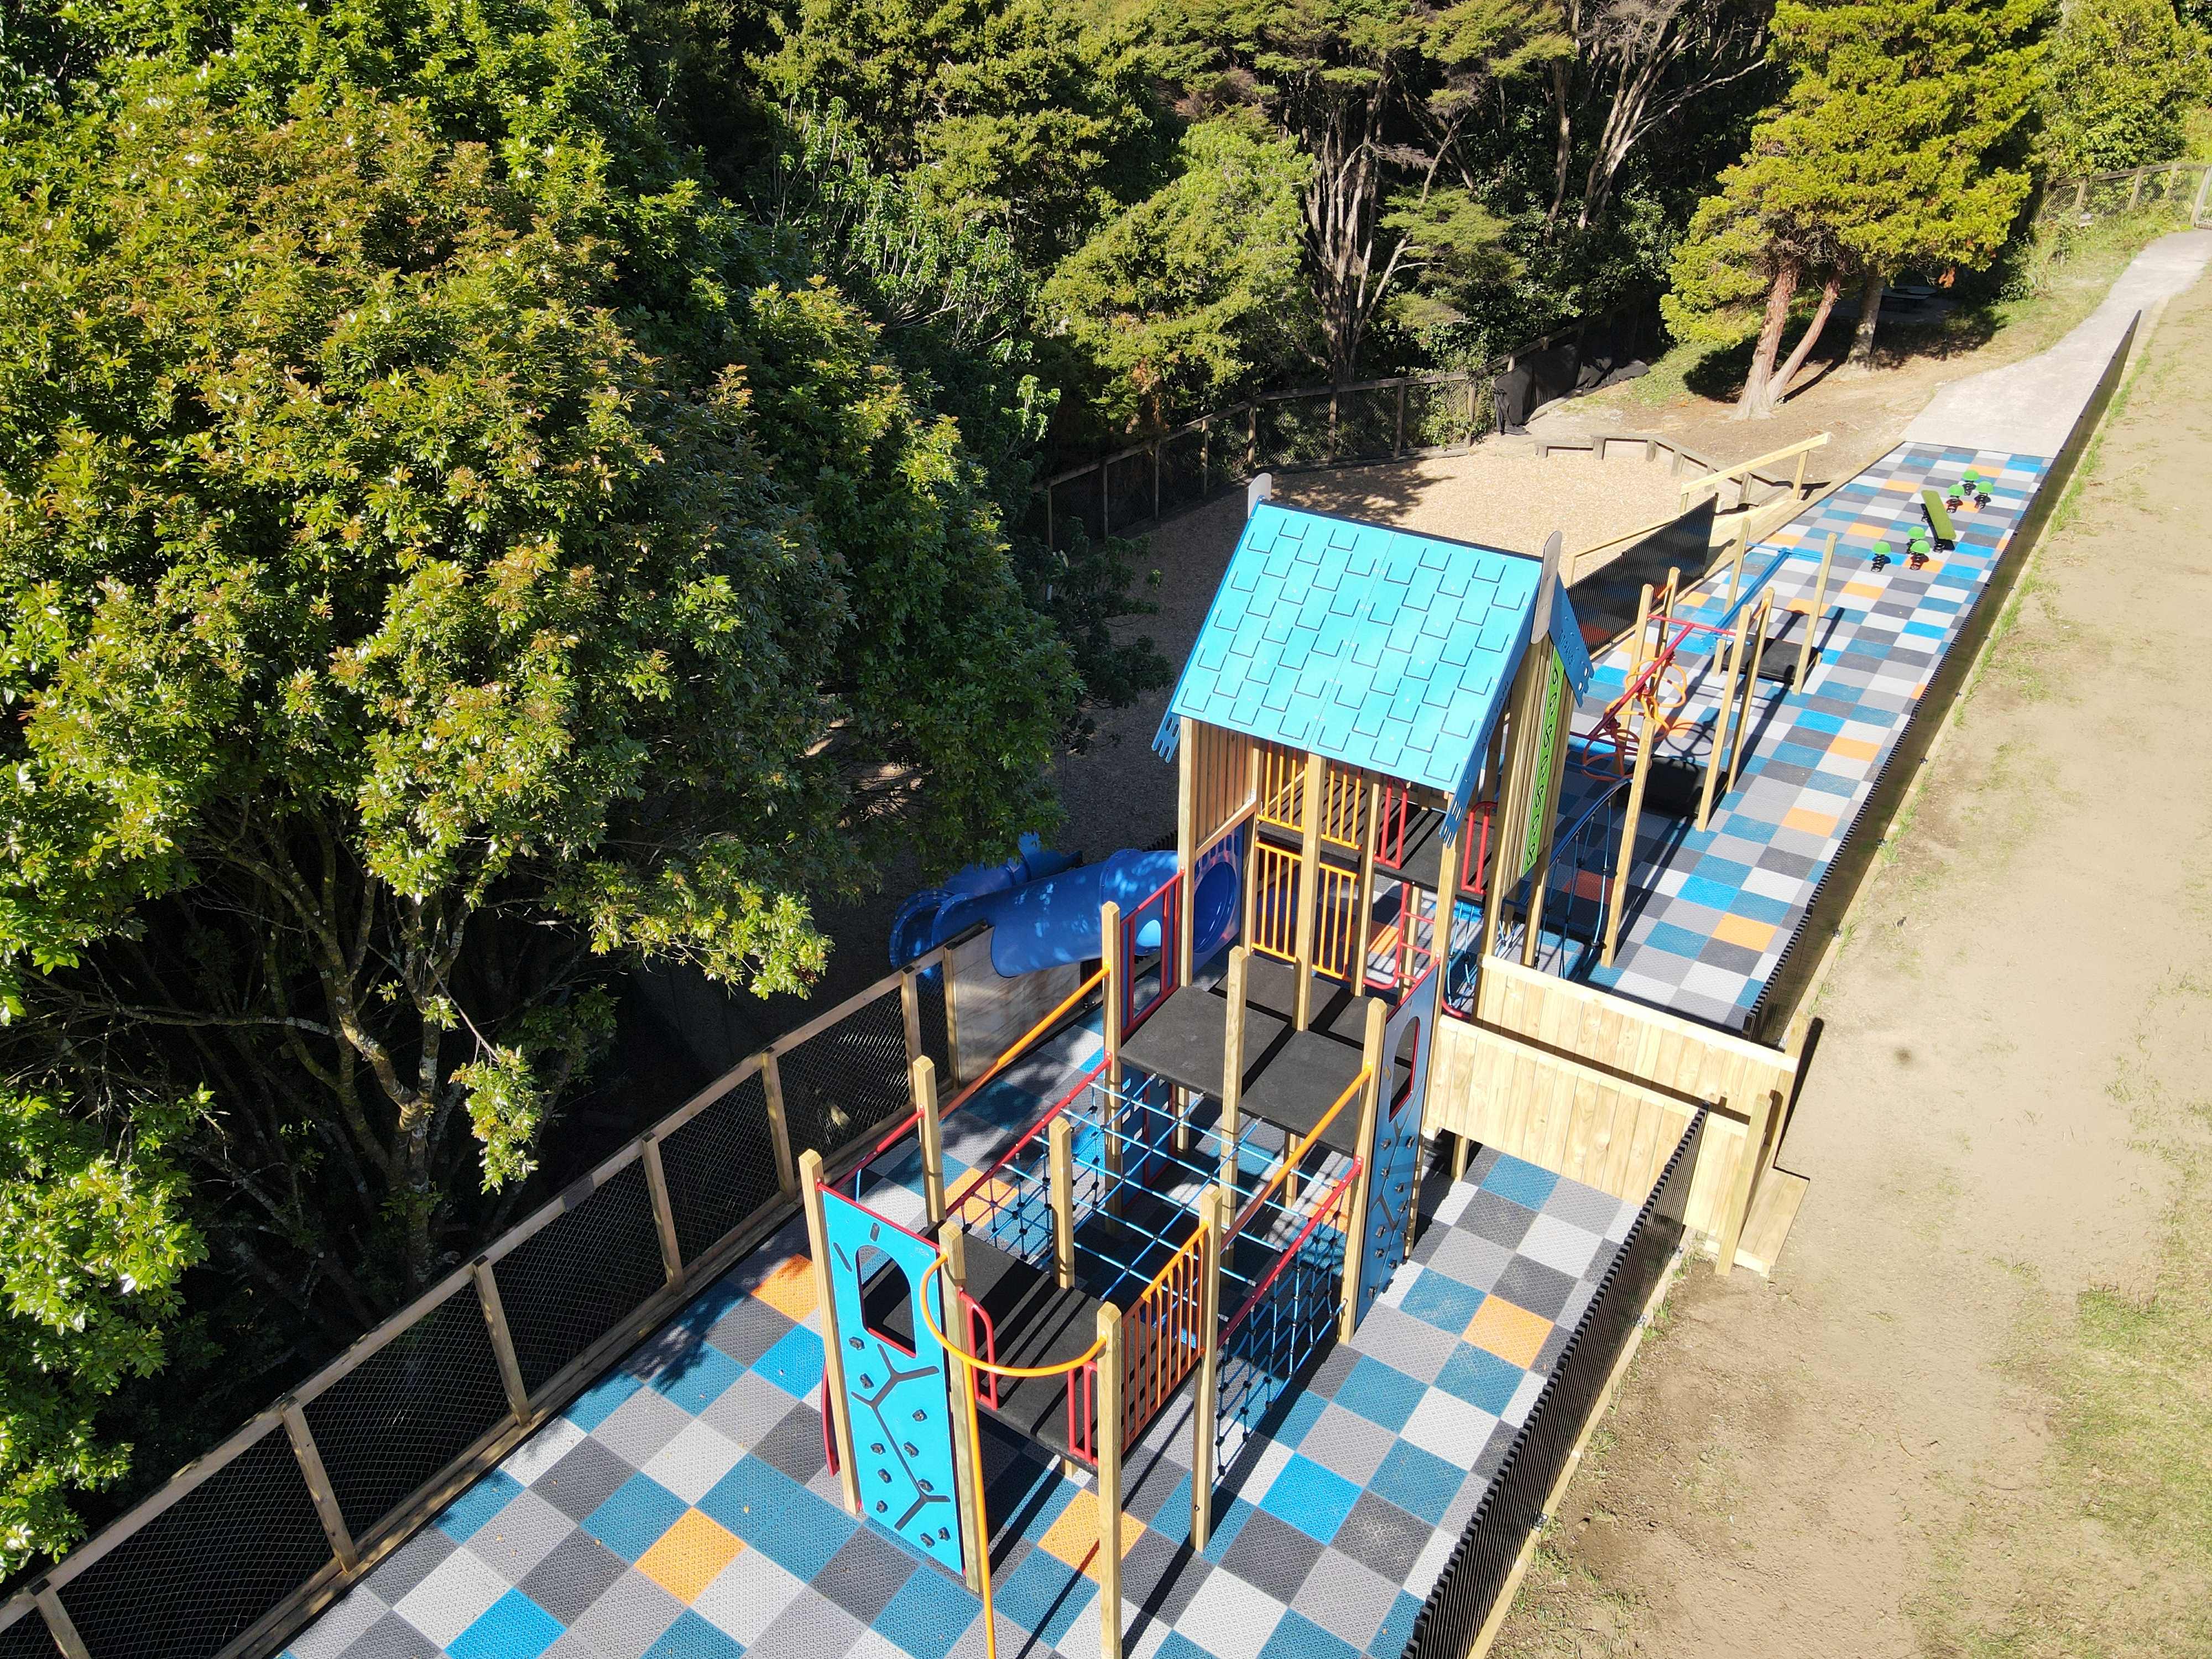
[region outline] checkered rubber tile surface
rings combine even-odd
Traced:
[[[2035,457],[1918,444],[1899,447],[1746,557],[1741,603],[1771,590],[1777,615],[1809,611],[1826,538],[1837,536],[1826,605],[1813,639],[1819,659],[1802,694],[1762,681],[1753,696],[1747,724],[1751,736],[1735,791],[1717,800],[1707,829],[1647,813],[1639,828],[1629,904],[1613,967],[1588,966],[1588,979],[1639,1000],[1731,1029],[1740,1029],[1805,916],[1814,892],[1895,743],[2043,482],[2049,463]],[[1956,514],[1957,544],[1914,571],[1905,557],[1908,535],[1923,528],[1920,489],[1954,487],[1969,467],[1990,480],[1990,504]],[[1682,652],[1689,668],[1688,726],[1666,738],[1663,747],[1700,762],[1710,753],[1722,670],[1695,639]],[[1577,715],[1584,732],[1626,685],[1626,647],[1604,654]],[[1706,623],[1730,620],[1725,563],[1684,598],[1677,615]],[[1564,812],[1577,814],[1590,787],[1571,770]],[[1792,621],[1785,650],[1794,658],[1802,617]],[[1880,571],[1872,563],[1883,541],[1892,557]]]
[[[944,1659],[983,1652],[980,1603],[957,1580],[843,1510],[823,1451],[820,1314],[795,1223],[715,1285],[374,1571],[292,1644],[290,1659]],[[1425,1598],[1632,1224],[1638,1207],[1486,1150],[1437,1202],[1413,1255],[1351,1342],[1336,1346],[1239,1454],[1218,1489],[1216,1530],[1203,1553],[1190,1549],[1191,1423],[1187,1394],[1148,1431],[1126,1463],[1123,1573],[1125,1651],[1145,1659],[1395,1659]],[[1008,1656],[1097,1653],[1097,1498],[1086,1486],[992,1430],[986,1438],[999,1647]],[[1087,1064],[1097,1039],[1084,1030],[1055,1056],[1062,1075]],[[979,1116],[948,1136],[976,1156],[994,1136]],[[1012,1123],[1037,1109],[1040,1091],[995,1109]]]

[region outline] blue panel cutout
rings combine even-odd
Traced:
[[[1415,1181],[1431,1035],[1427,1024],[1432,1006],[1425,976],[1404,1000],[1384,1029],[1385,1096],[1376,1115],[1374,1139],[1365,1152],[1369,1169],[1369,1193],[1355,1320],[1363,1319],[1403,1261],[1415,1202]],[[1394,1059],[1408,1040],[1413,1048],[1409,1084],[1393,1098],[1386,1091],[1395,1078]]]
[[[939,1253],[934,1245],[826,1188],[823,1194],[836,1327],[841,1345],[854,1462],[864,1512],[873,1521],[955,1573],[963,1571],[964,1558],[957,1508],[947,1356],[930,1328],[944,1329],[940,1285],[928,1280],[928,1320],[923,1319],[920,1290]],[[862,1283],[887,1265],[906,1275],[915,1345],[913,1353],[866,1327]]]

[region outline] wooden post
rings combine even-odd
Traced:
[[[1101,956],[1103,970],[1103,1035],[1106,1061],[1106,1079],[1110,1087],[1118,1090],[1122,1078],[1120,1057],[1127,963],[1121,960],[1121,913],[1119,905],[1109,900],[1101,906]]]
[[[481,1255],[471,1264],[471,1277],[477,1292],[495,1359],[512,1414],[518,1423],[526,1425],[531,1420],[532,1408],[491,1262]]]
[[[1747,616],[1739,611],[1730,641],[1725,673],[1717,703],[1713,745],[1707,762],[1702,787],[1697,825],[1700,832],[1707,828],[1724,748],[1729,738],[1729,720],[1744,645]]]
[[[1096,1422],[1094,1437],[1097,1451],[1101,1659],[1121,1659],[1121,1452],[1124,1345],[1120,1310],[1107,1303],[1097,1310],[1097,1334],[1103,1345],[1097,1359]]]
[[[1735,1172],[1723,1224],[1716,1263],[1716,1274],[1725,1277],[1731,1273],[1756,1184],[1778,1099],[1775,1091],[1763,1091],[1746,1124],[1743,1151]]]
[[[922,1158],[926,1215],[933,1228],[945,1222],[946,1208],[941,1121],[933,1062],[926,1055],[914,1060],[910,1067],[910,1089],[916,1113],[917,1140]]]
[[[1737,527],[1730,567],[1730,579],[1726,602],[1727,608],[1733,609],[1738,598],[1742,568],[1748,550],[1749,520],[1747,514]]]
[[[1241,945],[1231,949],[1227,969],[1224,1067],[1218,1128],[1222,1182],[1232,1194],[1238,1189],[1237,1146],[1246,1029],[1246,1001],[1249,952]]]
[[[1225,1231],[1234,1213],[1230,1193],[1218,1186],[1208,1189],[1200,1205],[1200,1260],[1199,1326],[1201,1345],[1193,1408],[1191,1545],[1202,1552],[1210,1538],[1212,1490],[1215,1475],[1215,1420],[1218,1407],[1221,1309],[1221,1258]]]
[[[343,1571],[350,1573],[359,1569],[361,1560],[311,1431],[299,1406],[288,1396],[280,1405],[280,1415],[314,1508],[335,1559]]]
[[[1741,709],[1736,722],[1736,739],[1731,749],[1726,790],[1733,793],[1748,736],[1748,723],[1759,674],[1767,628],[1771,619],[1771,593],[1764,596],[1752,613],[1752,643],[1748,670],[1744,678]]]
[[[1820,564],[1816,585],[1800,645],[1794,690],[1802,695],[1805,692],[1813,654],[1814,636],[1824,609],[1832,563],[1837,542],[1836,533],[1829,532]],[[2212,177],[2212,169],[2208,169],[2208,177]]]
[[[1646,659],[1646,644],[1655,589],[1647,582],[1641,587],[1632,653],[1628,671],[1628,683],[1632,684],[1641,672]]]
[[[1366,1001],[1362,1059],[1369,1077],[1361,1095],[1358,1146],[1362,1166],[1353,1186],[1351,1213],[1347,1218],[1346,1249],[1339,1340],[1349,1341],[1358,1322],[1358,1293],[1369,1227],[1369,1212],[1373,1177],[1373,1152],[1380,1103],[1390,1060],[1383,1052],[1385,1012],[1381,999],[1367,998]]]
[[[1260,843],[1258,817],[1261,786],[1263,751],[1258,742],[1247,739],[1248,784],[1247,804],[1254,808],[1254,815],[1246,826],[1246,854],[1242,861],[1243,895],[1239,939],[1248,945],[1252,936],[1257,888],[1258,849]]]
[[[951,951],[940,949],[937,954],[942,979],[946,1030],[947,1076],[945,1081],[957,1090],[962,1085],[960,1020],[959,1015],[960,991],[954,972]]]
[[[974,1448],[969,1436],[969,1415],[957,1391],[952,1417],[955,1469],[955,1500],[962,1532],[964,1580],[971,1592],[981,1595],[982,1557],[989,1546],[981,1492],[975,1489]],[[947,1263],[939,1278],[951,1283],[944,1299],[947,1334],[963,1346],[971,1340],[965,1318],[959,1308],[967,1278],[964,1257],[964,1231],[957,1218],[945,1221],[938,1231],[939,1244]],[[955,1361],[972,1388],[975,1371],[966,1364]]]
[[[862,1514],[853,1435],[845,1386],[842,1343],[837,1328],[822,1186],[823,1164],[819,1152],[810,1148],[800,1156],[799,1172],[816,1294],[822,1317],[826,1390],[838,1455],[841,1493],[848,1512]]]
[[[682,1283],[684,1265],[658,1137],[651,1131],[641,1137],[641,1155],[667,1284],[673,1285]]]
[[[55,1647],[65,1659],[93,1659],[88,1647],[52,1585],[41,1578],[30,1592],[38,1612],[43,1620]]]
[[[773,1146],[776,1160],[781,1189],[787,1197],[797,1194],[799,1188],[799,1176],[794,1161],[776,1054],[772,1047],[762,1054],[762,1073]]]
[[[1613,963],[1626,890],[1633,870],[1636,834],[1648,780],[1652,752],[1656,740],[1650,719],[1647,715],[1637,740],[1638,751],[1629,793],[1618,862],[1608,892],[1601,964],[1609,968]]]
[[[917,974],[909,967],[901,972],[900,993],[902,1024],[907,1058],[909,1065],[925,1054],[921,1030]]]
[[[1188,717],[1181,718],[1178,761],[1176,872],[1182,882],[1176,945],[1176,984],[1188,984],[1193,972],[1194,884],[1193,866],[1195,855],[1196,773],[1194,751],[1196,722]]]
[[[1064,1112],[1048,1127],[1048,1202],[1052,1218],[1054,1280],[1060,1290],[1071,1289],[1073,1284],[1073,1171],[1072,1152],[1073,1127]]]
[[[1318,897],[1322,805],[1327,762],[1321,754],[1308,752],[1303,789],[1301,862],[1296,902],[1294,969],[1297,977],[1294,1007],[1294,1028],[1302,1032],[1309,1028],[1310,1016],[1313,945]]]
[[[1361,854],[1355,903],[1357,907],[1353,929],[1354,969],[1352,983],[1356,994],[1364,994],[1367,983],[1367,964],[1371,933],[1371,919],[1376,843],[1379,836],[1382,787],[1379,780],[1370,780],[1366,793],[1364,819],[1360,836]],[[1401,884],[1401,892],[1411,893],[1411,887]]]
[[[1455,1133],[1452,1164],[1452,1178],[1455,1182],[1463,1178],[1471,1158],[1474,1143],[1468,1135]]]

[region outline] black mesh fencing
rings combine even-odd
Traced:
[[[793,1157],[810,1148],[828,1156],[908,1108],[910,1095],[903,1018],[896,987],[776,1059]]]
[[[1158,445],[1160,478],[1160,512],[1164,517],[1205,501],[1230,476],[1220,468],[1219,457],[1215,453],[1216,434],[1207,426],[1188,428],[1164,438]],[[1236,454],[1242,459],[1242,434],[1237,441]]]
[[[687,1266],[754,1216],[779,1193],[780,1182],[763,1074],[757,1069],[660,1141],[660,1153],[681,1257]]]
[[[1405,445],[1409,451],[1458,447],[1468,442],[1470,386],[1465,382],[1454,381],[1410,385],[1406,389],[1405,417]],[[1490,401],[1486,385],[1480,388],[1480,401],[1486,405]]]
[[[495,1264],[494,1273],[526,1387],[534,1396],[553,1376],[665,1285],[665,1275],[642,1163],[633,1161],[572,1209],[562,1213]]]
[[[331,1550],[285,1431],[273,1422],[246,1450],[60,1588],[59,1598],[94,1659],[210,1659],[295,1592],[331,1559]]]
[[[1109,461],[1106,470],[1110,518],[1109,528],[1116,532],[1151,520],[1156,516],[1153,453],[1148,448]]]
[[[1329,392],[1322,390],[1262,401],[1257,410],[1259,467],[1291,469],[1327,465],[1330,453]]]
[[[916,976],[916,988],[922,1053],[933,1061],[941,1097],[948,1097],[957,1081],[953,1073],[947,994],[947,971],[942,965],[928,973]]]
[[[0,1631],[0,1659],[61,1659],[61,1651],[52,1638],[42,1616],[33,1607],[15,1623]]]
[[[1103,467],[1097,467],[1049,486],[1050,543],[1058,549],[1068,546],[1076,539],[1079,530],[1094,542],[1104,535]]]
[[[465,1281],[425,1315],[301,1407],[350,1534],[358,1541],[510,1413],[478,1295]]]
[[[1535,1404],[1415,1620],[1404,1659],[1462,1659],[1488,1616],[1528,1537],[1544,1521],[1543,1505],[1649,1297],[1681,1240],[1683,1212],[1706,1117],[1700,1110],[1679,1145],[1554,1367]]]
[[[1338,395],[1334,437],[1334,457],[1339,462],[1370,461],[1392,458],[1398,453],[1398,414],[1401,389],[1395,386],[1366,390],[1346,390]]]

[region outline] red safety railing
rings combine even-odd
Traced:
[[[1324,1221],[1334,1215],[1339,1230],[1346,1231],[1349,1249],[1348,1205],[1352,1185],[1364,1167],[1364,1160],[1356,1158],[1320,1204],[1316,1206],[1301,1231],[1257,1284],[1224,1328],[1220,1340],[1224,1347],[1255,1306],[1259,1305],[1279,1278]]]
[[[1117,941],[1122,1036],[1126,1040],[1179,986],[1182,876],[1179,871],[1121,917]],[[1141,975],[1138,970],[1138,939],[1146,923],[1158,923],[1159,945],[1157,956]]]
[[[963,1287],[958,1292],[967,1322],[967,1333],[970,1352],[981,1353],[987,1363],[996,1365],[994,1323],[987,1311]],[[994,1371],[987,1371],[988,1387],[981,1391],[990,1405],[995,1408],[1000,1405],[1000,1376]],[[980,1346],[976,1340],[976,1328],[980,1320],[983,1339]]]
[[[1095,1466],[1097,1462],[1097,1447],[1094,1431],[1096,1410],[1097,1362],[1095,1358],[1079,1365],[1069,1374],[1066,1400],[1067,1440],[1071,1455]]]

